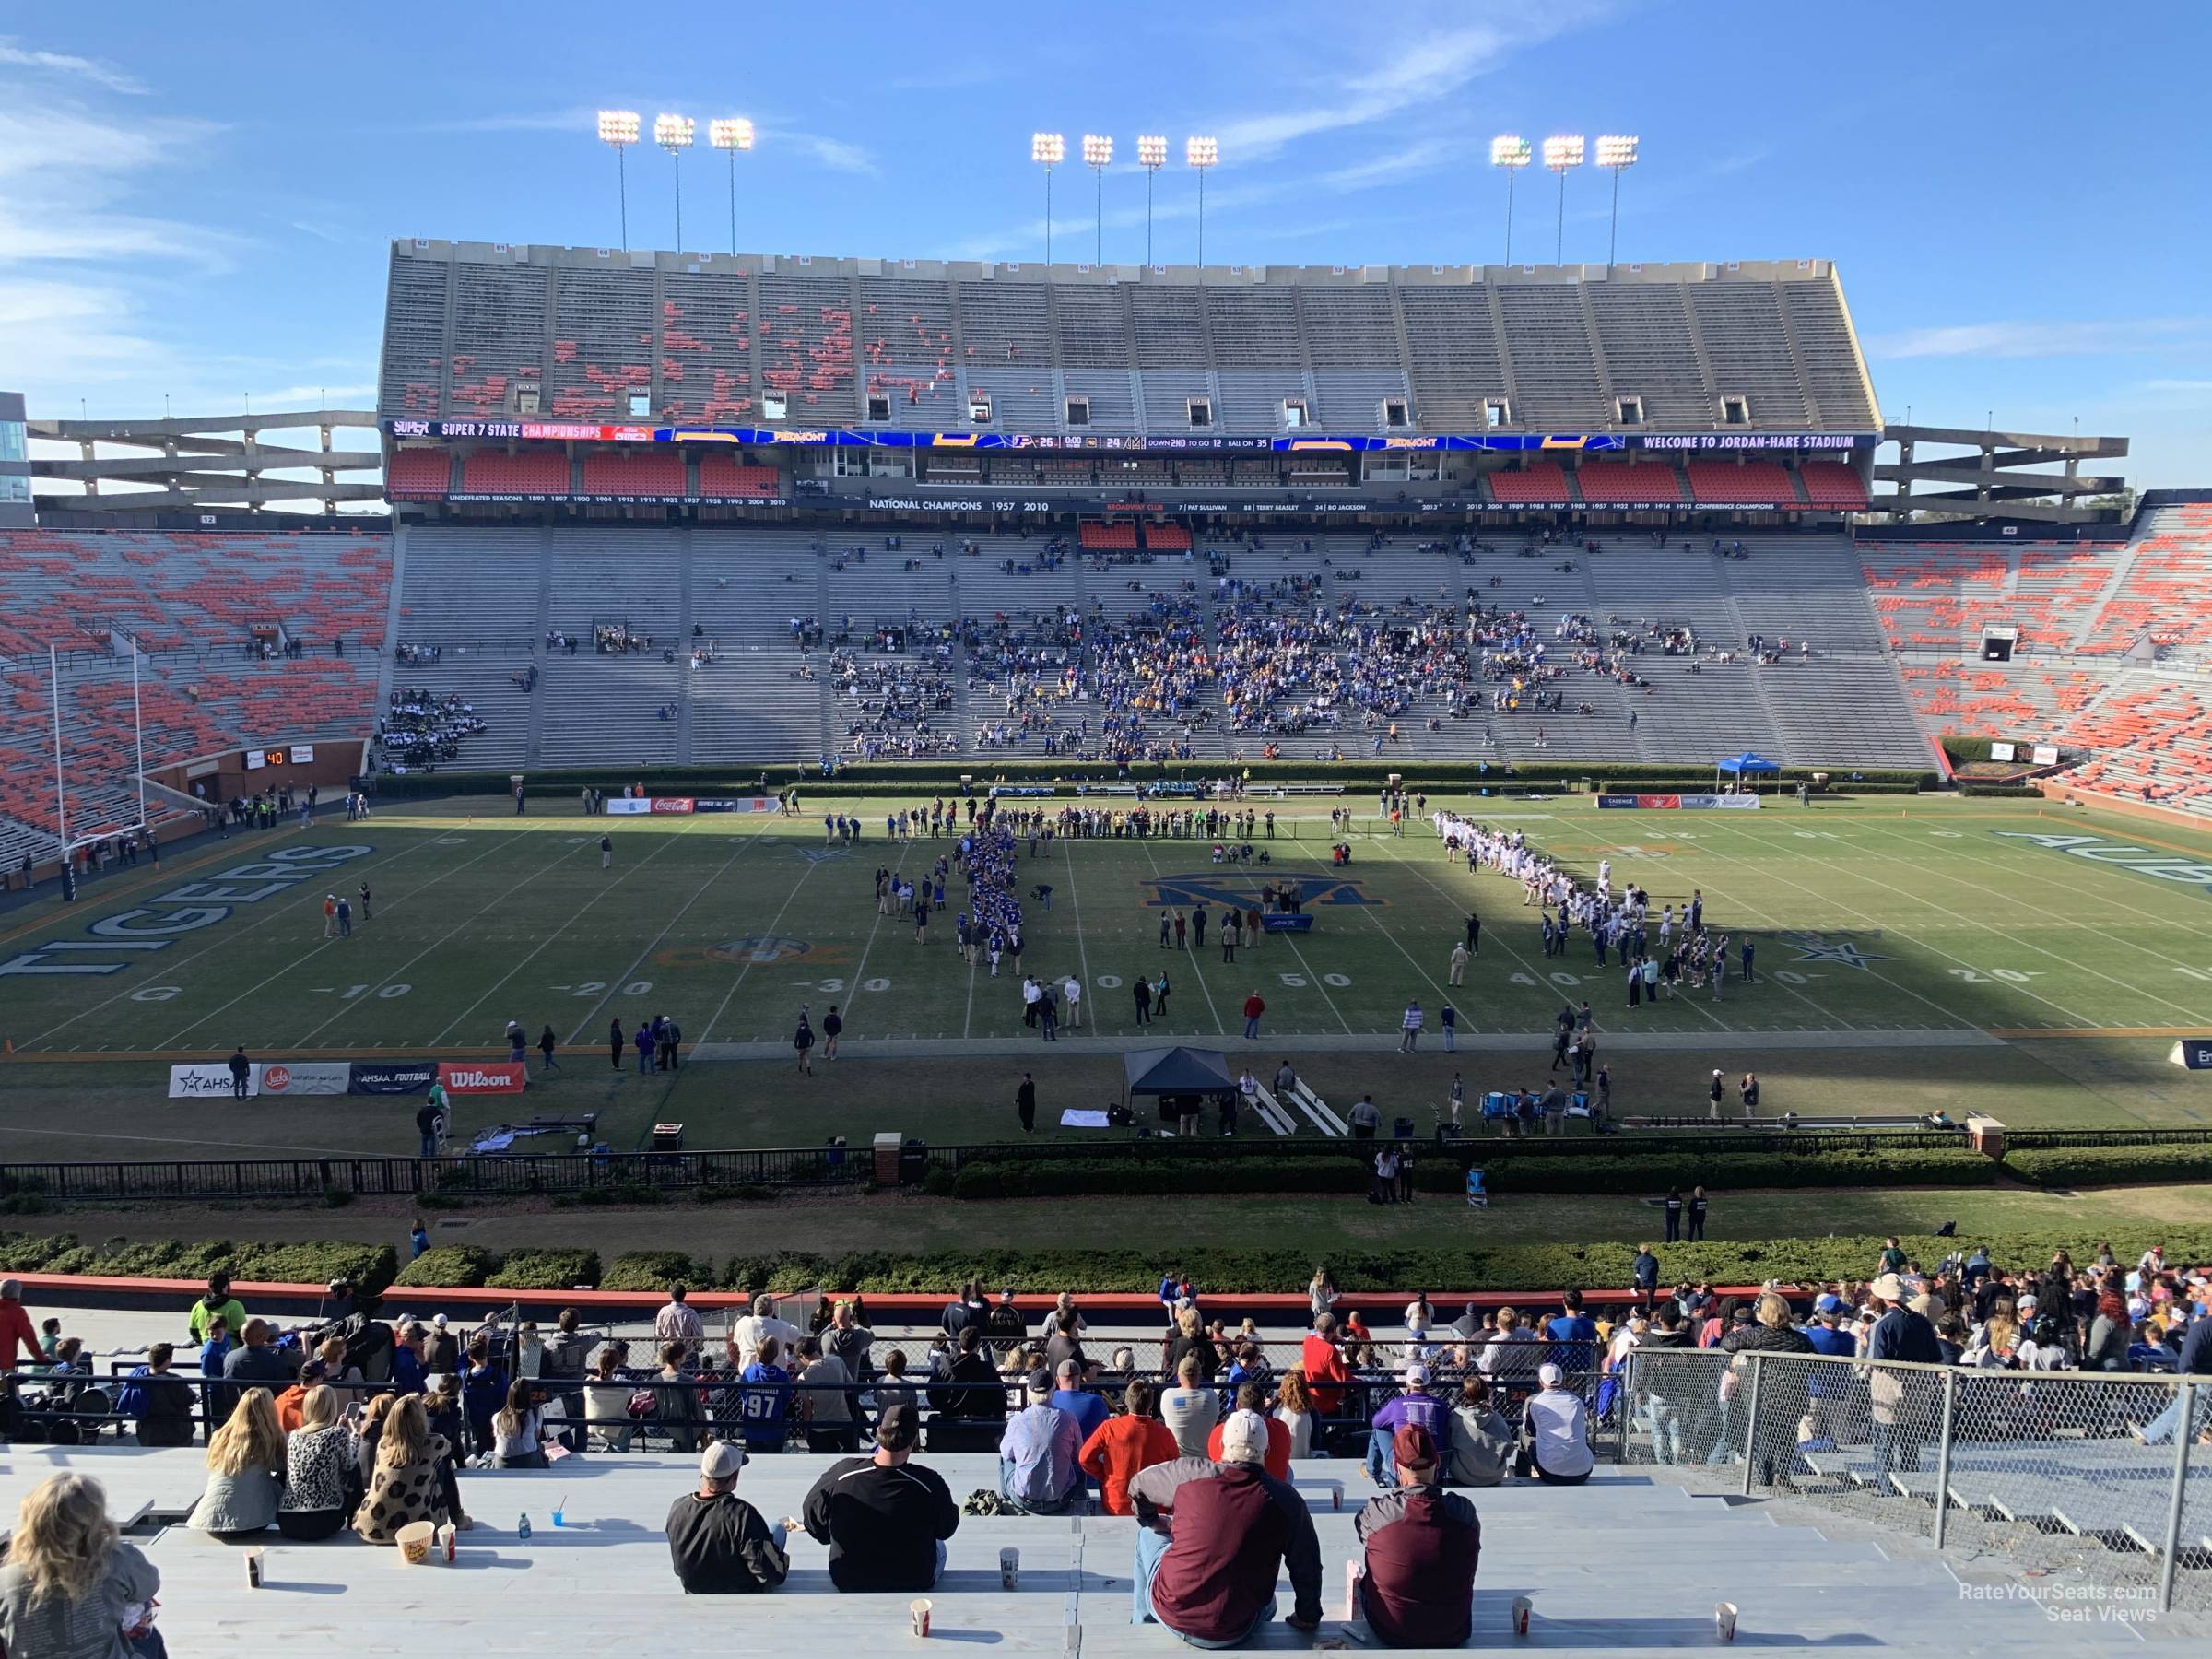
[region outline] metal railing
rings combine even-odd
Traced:
[[[1630,1353],[1605,1423],[1619,1462],[1669,1465],[1740,1496],[1783,1495],[1923,1535],[1938,1549],[1993,1559],[2050,1578],[2051,1594],[2103,1603],[2100,1618],[2212,1606],[2212,1482],[2194,1446],[2212,1425],[2212,1380],[2134,1373],[2028,1371],[1881,1363],[1798,1354],[1640,1348]]]

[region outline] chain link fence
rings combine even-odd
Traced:
[[[2212,1431],[2212,1382],[2131,1373],[2010,1371],[1866,1362],[1797,1354],[1641,1349],[1631,1352],[1604,1427],[1621,1463],[1677,1466],[1718,1492],[1787,1496],[1928,1537],[1939,1550],[1996,1559],[2016,1570],[2066,1574],[2146,1606],[2212,1608],[2212,1454],[2198,1440]]]

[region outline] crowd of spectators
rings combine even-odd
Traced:
[[[394,689],[384,714],[378,721],[376,736],[386,768],[396,774],[413,771],[434,771],[440,764],[458,759],[464,739],[490,729],[467,700],[453,692],[441,696],[424,688]]]

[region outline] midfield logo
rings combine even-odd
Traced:
[[[1887,956],[1862,950],[1851,935],[1828,935],[1807,932],[1780,934],[1781,942],[1798,951],[1795,961],[1834,963],[1864,971],[1873,962],[1894,959]]]
[[[1200,874],[1147,877],[1141,884],[1151,891],[1146,905],[1152,908],[1188,908],[1201,904],[1216,907],[1256,908],[1264,888],[1294,885],[1300,889],[1304,906],[1385,906],[1387,901],[1368,893],[1359,879],[1317,872],[1225,869]]]

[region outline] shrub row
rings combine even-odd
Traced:
[[[73,1234],[45,1235],[0,1233],[0,1270],[130,1277],[204,1279],[220,1268],[241,1281],[322,1284],[343,1277],[366,1291],[379,1292],[394,1282],[398,1271],[397,1253],[392,1246],[340,1242],[280,1244],[113,1240],[96,1245],[83,1243]]]
[[[1063,1250],[744,1255],[721,1264],[677,1252],[643,1252],[618,1257],[609,1265],[603,1288],[658,1291],[678,1277],[699,1288],[797,1294],[823,1289],[950,1295],[969,1277],[1029,1292],[1148,1293],[1168,1267],[1188,1268],[1204,1293],[1299,1293],[1315,1263],[1306,1253],[1284,1249],[1208,1250],[1189,1254],[1161,1250]],[[1605,1243],[1378,1251],[1328,1260],[1339,1288],[1358,1292],[1519,1290],[1547,1295],[1567,1288],[1626,1288],[1634,1245]],[[153,1242],[98,1251],[70,1237],[38,1239],[0,1233],[0,1269],[199,1277],[221,1265],[239,1277],[314,1284],[347,1273],[372,1286],[395,1265],[390,1246],[347,1243],[263,1247]],[[1659,1245],[1665,1277],[1741,1285],[1772,1278],[1796,1285],[1868,1277],[1883,1244],[1879,1237],[1833,1236]],[[1950,1252],[1983,1243],[2001,1264],[2039,1265],[2062,1247],[2082,1262],[2100,1241],[2128,1262],[2158,1241],[2180,1263],[2212,1262],[2212,1226],[2168,1228],[2131,1227],[2101,1235],[2081,1230],[1904,1237],[1907,1253],[1930,1266]],[[505,1258],[475,1249],[467,1252],[483,1277],[508,1272]],[[441,1248],[418,1260],[452,1264],[460,1252]],[[1725,1200],[1716,1205],[1715,1225],[1726,1226]],[[401,1282],[428,1287],[425,1277]]]
[[[2041,792],[2031,785],[1992,782],[1969,782],[1960,784],[1959,793],[1967,797],[2015,799],[2041,798]]]
[[[1511,1156],[1495,1160],[1477,1155],[1494,1192],[1604,1194],[1662,1194],[1671,1187],[1720,1189],[1988,1185],[2002,1172],[1997,1163],[1969,1148],[1796,1154],[1725,1152],[1583,1157]],[[1365,1191],[1371,1177],[1366,1158],[1354,1154],[1326,1157],[1256,1154],[1236,1160],[1090,1157],[969,1163],[948,1183],[936,1177],[924,1190],[969,1200],[1085,1195],[1164,1195],[1243,1193],[1353,1193]],[[1425,1192],[1457,1192],[1465,1182],[1459,1159],[1433,1155],[1415,1159],[1416,1182]]]
[[[2104,1185],[2212,1181],[2212,1144],[2179,1146],[2056,1147],[2045,1149],[2008,1148],[2004,1163],[2016,1176],[2041,1185]]]

